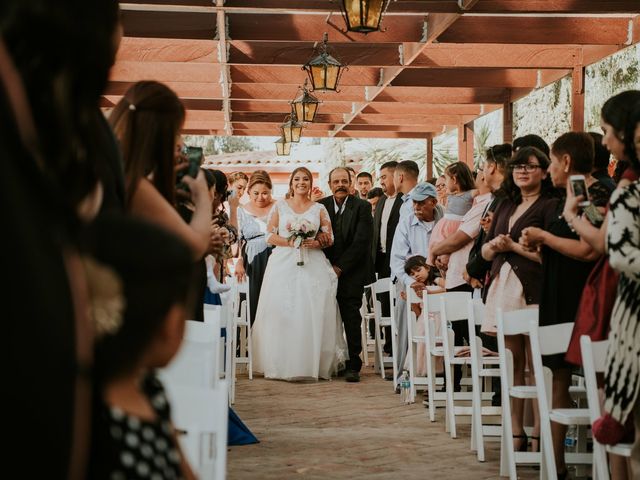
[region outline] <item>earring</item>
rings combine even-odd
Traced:
[[[566,168],[565,166],[564,173],[568,173],[569,171],[568,165]]]

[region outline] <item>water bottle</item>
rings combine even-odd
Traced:
[[[401,399],[402,403],[407,404],[411,404],[411,383],[408,371],[404,370],[401,377],[400,383],[401,395]]]
[[[567,433],[565,439],[565,448],[573,450],[577,443],[577,427],[574,425],[570,425],[568,428]]]

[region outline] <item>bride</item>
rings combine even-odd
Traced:
[[[346,347],[336,297],[337,277],[315,238],[303,240],[301,252],[295,248],[286,227],[298,220],[306,220],[312,224],[316,233],[320,231],[331,233],[331,222],[325,207],[310,200],[312,176],[308,169],[301,167],[295,169],[290,178],[288,199],[278,201],[271,211],[268,223],[267,242],[275,247],[267,265],[252,332],[254,369],[264,374],[265,378],[289,380],[328,379],[347,358]],[[300,252],[305,264],[298,266]]]

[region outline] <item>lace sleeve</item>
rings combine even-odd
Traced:
[[[266,240],[267,244],[272,245],[277,245],[274,241],[274,237],[277,237],[279,232],[278,225],[279,227],[279,210],[278,208],[279,202],[276,202],[269,213],[267,219],[267,225]]]
[[[320,232],[327,233],[331,234],[331,240],[333,244],[334,238],[331,221],[327,210],[324,205],[320,204]]]

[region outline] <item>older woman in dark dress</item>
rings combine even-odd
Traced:
[[[539,313],[539,322],[541,326],[574,322],[579,302],[585,282],[599,255],[590,246],[581,243],[571,224],[574,218],[567,220],[562,216],[564,200],[558,204],[552,220],[546,231],[537,227],[529,227],[522,232],[521,243],[528,248],[540,248],[542,253],[542,288]],[[605,186],[589,175],[592,169],[594,153],[593,139],[587,134],[582,132],[569,132],[559,137],[554,143],[551,149],[549,172],[554,186],[566,190],[570,175],[584,174],[591,203],[597,207],[603,207],[608,203],[609,193]],[[544,364],[553,370],[553,408],[569,408],[571,403],[569,388],[571,377],[571,368],[562,355],[544,356]],[[564,459],[564,440],[567,428],[563,425],[552,423],[554,450],[558,472],[558,478],[565,478],[567,472]]]

